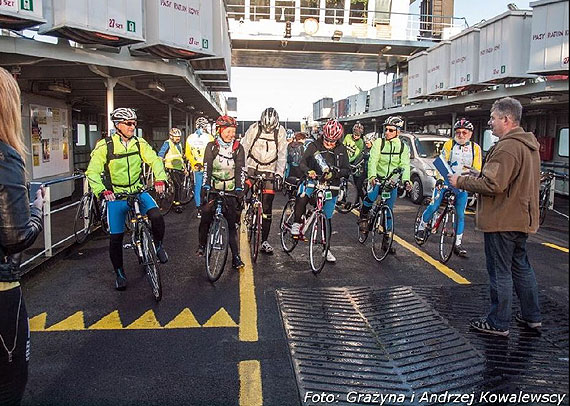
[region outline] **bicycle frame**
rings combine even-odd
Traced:
[[[441,192],[444,193],[444,202],[446,199],[446,203],[443,209],[431,227],[431,233],[436,234],[440,226],[442,221],[445,217],[446,213],[449,211],[450,207],[454,207],[455,203],[455,199],[456,197],[454,192],[448,189]]]

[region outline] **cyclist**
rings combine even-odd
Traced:
[[[203,181],[203,164],[205,148],[208,143],[213,141],[214,137],[209,132],[209,120],[205,117],[198,117],[195,123],[196,131],[187,138],[186,143],[185,155],[189,163],[194,176],[194,198],[197,210],[197,219],[201,216],[200,210],[201,204],[201,198],[200,193]]]
[[[181,189],[184,179],[185,173],[187,175],[181,143],[180,143],[182,134],[181,130],[177,128],[172,128],[169,133],[169,140],[165,141],[158,154],[158,156],[163,159],[165,168],[169,173],[174,184],[175,191],[173,205],[176,213],[182,213],[182,208],[180,203],[181,193]]]
[[[164,193],[167,178],[162,161],[146,140],[134,135],[137,123],[137,116],[134,110],[130,108],[117,108],[110,115],[111,120],[114,124],[115,132],[112,136],[98,141],[92,153],[88,167],[85,173],[94,194],[107,200],[107,214],[110,231],[110,242],[109,249],[110,257],[116,276],[116,290],[126,290],[127,281],[123,265],[123,240],[125,221],[129,208],[126,200],[116,200],[114,193],[137,193],[144,187],[141,179],[142,165],[143,161],[152,168],[155,180],[154,185],[157,193]],[[164,220],[155,202],[148,192],[138,194],[142,213],[147,215],[152,225],[153,238],[156,245],[156,253],[160,263],[167,263],[168,257],[163,245],[163,240],[165,229]],[[102,172],[106,175],[107,182],[103,183]]]
[[[363,186],[366,178],[366,173],[359,166],[365,156],[366,148],[364,140],[362,138],[364,131],[364,126],[358,121],[353,127],[352,134],[347,134],[344,139],[343,142],[347,149],[350,164],[354,168],[352,172],[353,180],[357,190],[357,203],[364,198]]]
[[[259,121],[254,123],[249,127],[241,141],[245,151],[248,176],[259,176],[265,174],[267,179],[263,188],[262,206],[263,210],[262,221],[262,235],[261,252],[272,255],[274,250],[268,241],[272,218],[272,206],[276,190],[281,189],[286,163],[287,150],[286,131],[279,123],[279,117],[275,108],[269,107],[263,111]]]
[[[367,175],[368,181],[368,192],[363,202],[360,214],[359,226],[362,233],[368,233],[368,222],[367,217],[369,212],[380,191],[380,184],[375,180],[378,178],[384,178],[390,174],[395,168],[403,168],[402,178],[408,191],[411,190],[410,175],[410,154],[408,146],[400,140],[399,135],[404,123],[401,117],[397,116],[390,116],[385,121],[383,125],[384,129],[384,137],[378,139],[373,142],[368,163]],[[397,189],[394,189],[386,203],[392,210],[397,196]],[[390,253],[395,254],[395,247],[390,247]]]
[[[313,180],[321,176],[333,186],[339,186],[341,177],[346,177],[350,175],[350,165],[346,148],[340,140],[343,134],[343,126],[335,119],[331,119],[323,126],[323,135],[318,139],[309,145],[300,163],[300,169],[307,177]],[[302,218],[305,213],[307,204],[314,190],[313,188],[306,187],[306,181],[299,186],[294,209],[295,217],[291,229],[292,236],[299,236]],[[338,193],[337,191],[332,191],[333,199],[325,201],[324,212],[328,220],[331,220],[334,210]],[[329,248],[326,260],[335,263],[336,259]]]
[[[473,134],[474,127],[472,123],[464,118],[462,118],[455,123],[454,128],[455,135],[453,139],[446,141],[440,154],[441,159],[448,164],[453,174],[462,174],[466,172],[480,171],[482,163],[482,155],[480,145],[470,141]],[[457,231],[456,244],[454,248],[454,253],[461,257],[467,257],[467,252],[462,245],[462,240],[464,228],[464,213],[467,205],[468,193],[463,190],[457,189],[456,194],[455,206],[457,215]],[[431,218],[442,202],[444,193],[442,191],[444,181],[440,176],[433,194],[432,203],[427,207],[422,216],[422,220],[418,226],[418,238],[424,238],[426,224]]]
[[[295,137],[295,133],[294,132],[292,129],[287,129],[286,132],[286,140],[288,144],[294,141]]]
[[[226,196],[226,204],[222,213],[228,222],[229,242],[232,254],[232,267],[236,269],[242,268],[244,264],[240,257],[237,242],[237,231],[236,224],[239,220],[239,214],[244,195],[245,169],[245,153],[242,145],[235,139],[237,124],[236,120],[230,116],[220,116],[216,121],[216,136],[215,140],[207,144],[204,156],[204,172],[203,185],[201,189],[202,197],[202,215],[199,227],[199,246],[197,252],[198,257],[204,255],[209,227],[213,217],[213,206],[214,200],[207,201],[207,195],[209,191],[224,191],[236,193],[237,197]]]
[[[299,168],[300,161],[305,151],[305,146],[304,142],[307,137],[307,134],[303,132],[297,132],[293,141],[287,145],[287,164],[285,178],[292,177],[299,178],[303,176]]]

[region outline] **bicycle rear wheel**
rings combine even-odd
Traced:
[[[391,248],[393,242],[394,232],[394,220],[392,210],[387,206],[382,206],[374,220],[373,227],[371,232],[372,236],[372,252],[375,259],[379,262],[385,259]]]
[[[541,225],[544,223],[546,215],[548,210],[549,202],[549,195],[548,190],[544,190],[541,194],[540,202],[539,207],[539,224]]]
[[[250,205],[251,215],[250,219],[251,221],[248,227],[248,238],[250,249],[251,258],[253,263],[255,263],[258,257],[261,240],[262,222],[262,209],[261,205]]]
[[[229,236],[227,220],[223,217],[213,219],[210,226],[206,248],[206,270],[208,279],[212,282],[214,282],[218,280],[222,274],[227,260],[228,250]]]
[[[74,223],[74,233],[77,244],[82,244],[87,238],[93,226],[94,220],[95,215],[93,206],[94,202],[94,195],[91,193],[85,193],[82,197],[77,210]]]
[[[357,198],[356,188],[352,182],[347,182],[347,184],[342,187],[339,191],[338,197],[335,206],[336,210],[340,213],[345,214],[351,211],[354,205],[355,205],[353,201]]]
[[[156,251],[150,228],[146,223],[141,227],[140,236],[140,240],[142,248],[143,260],[143,264],[146,275],[149,282],[154,299],[158,302],[162,299],[162,288],[161,279],[158,267],[158,260],[156,255]]]
[[[193,199],[194,195],[194,185],[192,179],[192,174],[188,174],[190,175],[184,176],[183,182],[181,186],[180,197],[180,201],[181,205],[185,205],[187,204]]]
[[[325,264],[330,241],[329,240],[329,225],[324,213],[317,213],[314,220],[311,228],[310,243],[310,260],[312,271],[316,274],[320,273]]]
[[[452,205],[451,207],[447,208],[441,226],[441,231],[439,249],[439,253],[440,259],[442,263],[446,263],[450,258],[453,252],[456,240],[456,226],[457,228],[456,219],[456,213],[455,209]]]
[[[425,243],[431,234],[426,224],[425,234],[423,238],[418,237],[418,228],[422,219],[423,214],[430,203],[430,199],[427,198],[423,200],[418,208],[414,225],[414,238],[417,244],[421,246]]]
[[[284,207],[280,223],[280,237],[282,248],[287,253],[291,253],[298,243],[298,239],[293,238],[291,231],[291,227],[294,221],[294,210],[295,200],[291,199],[287,201]]]

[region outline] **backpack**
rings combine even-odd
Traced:
[[[130,187],[136,184],[140,179],[132,183],[127,185],[117,184],[113,184],[111,181],[109,166],[110,161],[127,157],[135,155],[139,155],[141,158],[141,167],[142,165],[142,156],[140,150],[140,145],[138,137],[134,136],[135,140],[135,144],[137,147],[137,152],[130,152],[126,154],[114,154],[114,145],[113,141],[112,136],[105,138],[107,148],[106,161],[104,165],[104,178],[103,183],[108,190],[113,190],[113,186],[126,187]]]
[[[303,143],[299,142],[290,143],[287,149],[287,161],[290,165],[295,166],[299,166],[300,161],[304,153],[305,148],[304,147]]]
[[[401,145],[400,150],[398,154],[400,159],[404,149],[404,142],[403,142],[400,140]],[[382,137],[382,140],[380,150],[381,155],[384,152],[382,152],[385,145],[385,141],[386,141],[384,137]],[[386,154],[388,154],[387,152]],[[389,154],[391,154],[390,152]]]
[[[260,165],[268,165],[274,162],[278,159],[278,153],[277,151],[276,155],[271,161],[267,162],[262,162],[260,161],[255,157],[251,154],[253,147],[257,141],[261,136],[262,130],[260,123],[258,121],[258,131],[252,143],[247,155],[246,160],[251,157],[252,159]],[[274,130],[274,141],[277,149],[278,144],[279,126]]]

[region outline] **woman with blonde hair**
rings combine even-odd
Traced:
[[[26,185],[24,161],[25,151],[22,132],[21,115],[20,90],[16,81],[5,69],[0,68],[0,314],[0,405],[16,405],[20,404],[27,380],[30,345],[28,318],[19,281],[19,268],[21,252],[32,245],[42,229],[43,188],[39,190],[30,210]]]

